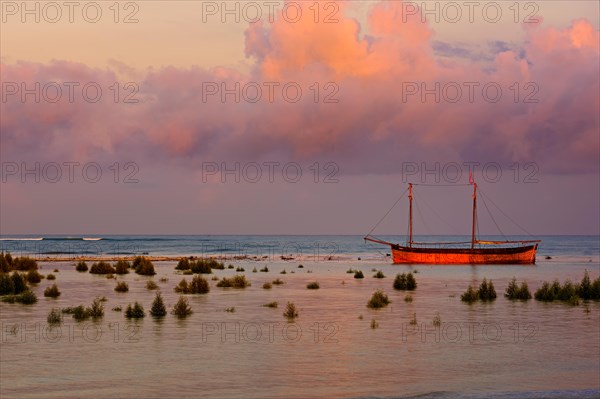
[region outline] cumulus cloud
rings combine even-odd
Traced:
[[[439,57],[437,52],[456,48],[433,40],[435,31],[416,14],[404,19],[401,1],[375,3],[370,9],[366,27],[343,14],[346,3],[340,2],[339,23],[315,23],[309,12],[296,24],[277,18],[274,23],[262,22],[250,24],[245,33],[245,53],[255,62],[249,74],[226,68],[206,69],[196,67],[133,71],[115,61],[115,70],[96,69],[64,60],[45,64],[22,62],[0,64],[3,87],[1,151],[3,159],[45,159],[101,156],[132,157],[150,162],[166,161],[188,165],[207,160],[332,160],[346,166],[341,169],[351,173],[385,173],[397,171],[402,161],[441,160],[492,160],[501,162],[536,161],[547,172],[597,171],[599,158],[599,32],[585,19],[573,21],[568,28],[559,29],[538,24],[524,26],[527,40],[519,46],[491,43],[489,57]],[[33,96],[8,95],[6,83],[24,82],[29,89],[37,82],[80,82],[74,102],[65,101],[66,91],[60,102],[32,101]],[[81,87],[87,82],[97,82],[104,95],[97,103],[81,99]],[[123,70],[139,77],[137,92],[119,78]],[[286,101],[284,96],[293,97],[298,86],[303,92],[297,102]],[[116,102],[113,82],[121,82]],[[128,94],[138,103],[124,102]],[[498,86],[503,94],[495,101]]]

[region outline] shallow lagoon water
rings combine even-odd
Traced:
[[[182,321],[169,314],[160,322],[147,315],[143,320],[129,321],[112,307],[140,301],[148,313],[155,293],[144,288],[148,279],[157,282],[169,309],[179,297],[172,289],[183,277],[174,270],[175,262],[156,262],[156,277],[139,276],[133,273],[117,278],[129,283],[129,293],[114,293],[115,280],[75,271],[72,262],[41,263],[43,275],[58,267],[56,282],[63,294],[57,299],[43,298],[43,289],[53,283],[44,279],[34,290],[40,301],[34,306],[0,303],[2,335],[0,396],[30,398],[99,397],[201,397],[240,398],[323,397],[348,398],[393,397],[484,397],[514,398],[597,397],[600,393],[600,302],[592,302],[574,306],[562,303],[512,302],[501,296],[512,276],[527,281],[532,292],[545,280],[580,280],[586,269],[594,279],[600,274],[598,262],[563,262],[559,259],[541,260],[534,266],[400,266],[381,261],[340,261],[314,262],[282,261],[269,262],[269,273],[252,273],[253,268],[261,269],[265,263],[245,260],[231,263],[244,267],[252,286],[245,289],[218,288],[207,274],[212,289],[208,295],[187,295],[194,313]],[[90,304],[96,296],[106,296],[104,319],[77,323],[67,314],[60,329],[47,329],[46,317],[51,308]],[[459,297],[469,284],[478,284],[485,277],[493,280],[499,298],[491,303],[464,304]],[[392,289],[394,274],[414,270],[418,286],[410,303],[403,301],[407,292]],[[365,306],[372,293],[381,287],[393,302],[385,309],[371,310]],[[293,322],[287,322],[282,313],[288,300],[295,303],[301,315]],[[280,277],[286,283],[265,291],[262,284]],[[366,277],[359,281],[345,271],[349,268],[361,269]],[[218,277],[237,274],[232,269],[212,271]],[[317,280],[322,288],[308,291],[306,284]],[[386,278],[374,279],[372,269],[382,270]],[[433,327],[433,317],[440,315],[442,327]],[[261,306],[272,301],[280,303],[277,309]],[[417,326],[409,325],[416,312]],[[372,319],[380,325],[372,330]],[[158,282],[161,277],[169,278],[166,283]],[[224,311],[235,306],[235,313]]]

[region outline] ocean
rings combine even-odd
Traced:
[[[532,293],[545,281],[580,281],[587,270],[592,280],[600,276],[598,236],[543,236],[535,265],[470,266],[392,265],[386,247],[364,242],[360,236],[69,236],[2,236],[0,249],[16,255],[28,254],[47,261],[40,261],[42,275],[55,274],[56,280],[44,280],[32,288],[40,301],[30,306],[0,302],[0,398],[56,398],[75,397],[98,398],[434,398],[552,399],[600,397],[600,302],[581,302],[578,306],[562,302],[510,301],[502,295],[511,278],[527,282]],[[207,277],[211,291],[204,295],[186,295],[194,314],[182,320],[170,314],[158,321],[148,314],[156,292],[145,287],[149,280],[156,282],[169,310],[180,297],[173,289],[182,278],[192,279],[175,270],[176,260],[154,262],[157,274],[152,277],[130,273],[116,278],[129,284],[129,292],[114,292],[117,280],[75,271],[72,256],[114,257],[121,254],[165,257],[223,255],[235,269],[215,270]],[[95,297],[105,297],[103,318],[78,322],[66,314],[61,326],[50,327],[45,320],[51,309],[90,304]],[[484,278],[492,280],[499,297],[495,301],[466,304],[459,298],[469,285],[477,286]],[[244,289],[218,288],[214,280],[243,273],[252,285]],[[418,287],[412,292],[392,289],[395,275],[413,271]],[[131,321],[117,310],[137,301],[145,308],[146,318]],[[381,288],[392,301],[387,307],[375,310],[365,306],[372,294]],[[282,316],[287,302],[295,303],[300,315],[291,322]],[[62,294],[56,299],[43,297],[44,288],[56,283]],[[456,241],[466,237],[419,237],[419,240]],[[263,290],[263,284],[279,278],[285,283]],[[363,271],[365,279],[355,279],[349,269]],[[320,289],[306,289],[310,282],[319,282]],[[404,237],[385,237],[402,243]],[[277,301],[278,308],[262,306]],[[372,277],[379,270],[386,278]]]

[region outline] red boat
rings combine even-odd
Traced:
[[[470,182],[473,186],[472,234],[470,242],[453,242],[423,243],[413,241],[413,218],[412,213],[413,191],[413,184],[409,182],[409,231],[408,242],[404,245],[396,244],[367,235],[364,239],[373,242],[391,246],[393,264],[534,264],[538,245],[542,240],[496,241],[485,241],[477,240],[475,232],[477,219],[477,185],[471,178]],[[458,246],[449,248],[448,246]]]

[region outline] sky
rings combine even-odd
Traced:
[[[367,234],[404,192],[409,182],[416,183],[415,234],[469,234],[472,187],[468,185],[471,171],[479,189],[479,229],[482,234],[512,234],[600,234],[600,65],[599,4],[594,1],[482,2],[333,1],[239,2],[186,1],[74,2],[71,9],[62,3],[4,1],[0,1],[0,164],[0,235],[25,234]],[[408,204],[405,196],[376,229],[377,234],[405,234]]]

